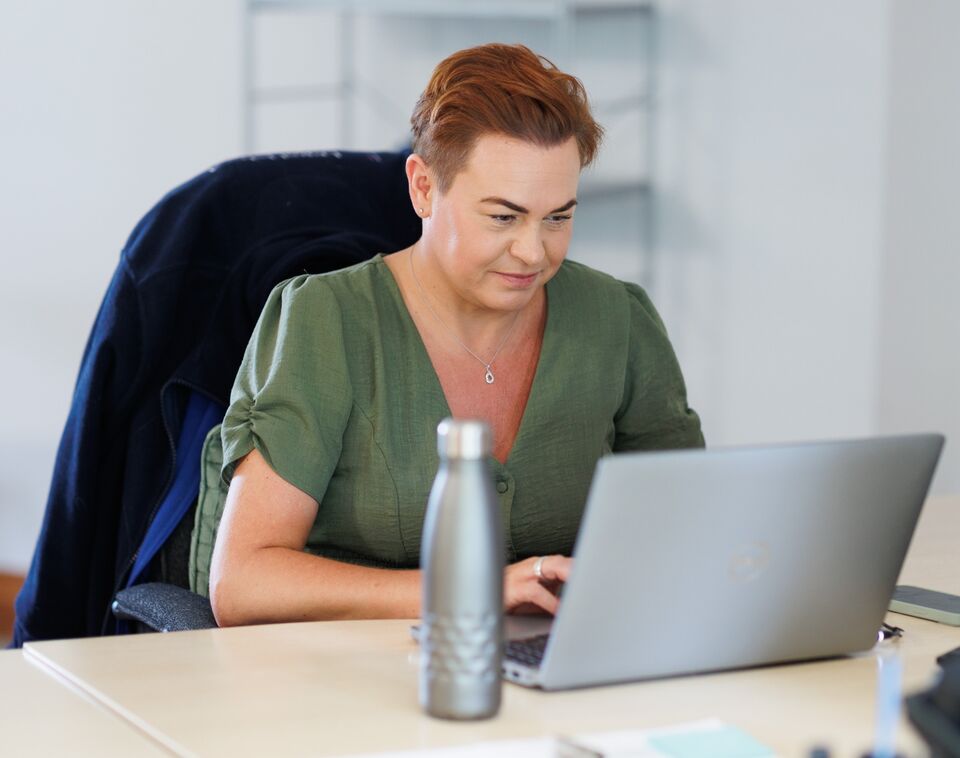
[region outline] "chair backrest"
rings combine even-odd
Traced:
[[[201,449],[208,431],[219,425],[225,411],[224,406],[199,393],[193,392],[189,395],[180,426],[180,434],[176,449],[173,481],[157,508],[139,548],[132,568],[126,580],[127,587],[150,579],[173,583],[184,588],[189,586],[187,569],[189,550],[189,533],[192,519],[187,518],[196,504],[200,474]],[[188,532],[186,549],[181,551],[184,532]],[[159,563],[151,574],[145,577],[153,562]],[[178,538],[173,545],[168,545],[175,533]]]
[[[89,337],[57,457],[44,520],[25,585],[17,600],[14,642],[112,632],[110,601],[128,579],[145,536],[175,478],[178,440],[189,396],[195,393],[225,407],[245,345],[270,290],[279,282],[297,274],[329,271],[411,245],[420,235],[420,221],[409,204],[404,167],[406,153],[332,153],[260,156],[237,159],[212,168],[170,192],[136,226],[124,250]]]

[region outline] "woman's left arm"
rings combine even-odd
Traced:
[[[705,443],[698,414],[688,406],[686,387],[679,364],[662,321],[649,298],[641,287],[633,284],[625,284],[630,310],[630,329],[623,398],[614,420],[616,430],[614,451],[668,449],[703,447]]]

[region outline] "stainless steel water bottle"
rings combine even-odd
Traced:
[[[504,549],[499,505],[493,490],[488,460],[491,449],[491,434],[486,422],[446,419],[438,425],[439,468],[428,500],[421,547],[422,587],[422,614],[420,684],[420,705],[432,716],[454,719],[479,719],[494,716],[500,708],[501,692],[502,626]]]

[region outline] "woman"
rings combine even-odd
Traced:
[[[571,571],[569,559],[596,460],[609,451],[702,446],[698,416],[688,408],[679,368],[660,319],[642,289],[566,260],[581,169],[593,160],[601,136],[580,83],[522,46],[488,45],[455,53],[437,67],[412,116],[414,152],[406,163],[411,204],[424,221],[422,238],[409,248],[333,274],[294,278],[273,291],[249,344],[223,425],[224,477],[230,486],[212,560],[210,590],[213,610],[220,625],[305,619],[417,617],[420,603],[419,544],[426,501],[437,465],[435,425],[447,415],[487,419],[493,429],[493,473],[503,515],[509,563],[504,579],[506,611],[557,610],[556,588]]]

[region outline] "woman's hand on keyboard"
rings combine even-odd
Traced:
[[[550,555],[543,557],[532,557],[510,565],[505,569],[504,580],[504,605],[506,613],[515,614],[540,614],[545,612],[555,616],[559,602],[558,592],[567,579],[573,564],[572,558],[560,555]],[[537,576],[536,569],[539,560],[540,577]]]

